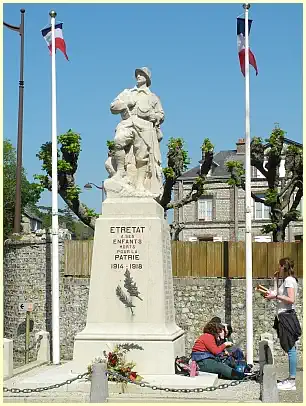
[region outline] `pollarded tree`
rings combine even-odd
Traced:
[[[58,142],[60,146],[58,153],[58,192],[67,205],[84,224],[94,229],[95,221],[98,216],[93,210],[88,208],[85,204],[81,202],[79,197],[81,190],[76,184],[75,180],[75,176],[78,166],[78,160],[81,149],[81,138],[79,134],[74,132],[70,129],[68,132],[58,137]],[[52,190],[52,142],[47,142],[41,146],[40,150],[37,156],[42,162],[42,169],[47,173],[44,175],[36,175],[35,177],[40,183],[43,189]]]
[[[167,155],[168,165],[163,171],[165,179],[164,186],[164,191],[160,202],[166,213],[170,209],[177,209],[199,199],[202,194],[203,194],[206,177],[211,168],[214,154],[214,146],[208,138],[205,138],[201,148],[204,153],[204,159],[197,177],[193,183],[190,191],[187,195],[176,201],[172,201],[172,194],[173,188],[178,179],[187,169],[190,162],[187,151],[184,148],[184,141],[180,138],[170,138],[168,145],[168,151]],[[186,223],[173,221],[170,227],[171,236],[173,240],[178,240],[179,233],[184,229]]]
[[[181,207],[193,201],[195,201],[203,194],[203,190],[206,177],[212,165],[214,147],[209,139],[205,139],[202,146],[204,153],[204,161],[199,172],[198,176],[192,186],[190,193],[179,201],[173,202],[172,197],[173,187],[177,180],[187,168],[189,162],[188,153],[184,148],[184,141],[180,138],[171,138],[168,144],[167,163],[167,167],[163,169],[164,177],[164,190],[162,196],[158,201],[164,209],[166,215],[168,210]],[[81,135],[71,130],[58,137],[59,148],[58,155],[58,192],[68,206],[83,223],[94,229],[96,220],[98,214],[81,202],[80,197],[81,189],[76,185],[75,176],[78,166],[78,160],[81,149]],[[52,146],[50,141],[41,146],[40,150],[37,156],[42,162],[42,169],[47,173],[44,175],[35,175],[43,188],[52,191]],[[113,141],[107,141],[109,154],[113,154],[114,146]],[[177,234],[179,228],[183,226],[174,224],[173,228]]]
[[[266,144],[260,137],[254,137],[251,142],[251,164],[263,175],[267,182],[267,187],[264,198],[260,198],[256,194],[252,192],[252,197],[255,201],[263,204],[270,208],[270,224],[263,227],[262,232],[266,234],[272,232],[274,242],[285,241],[285,231],[291,221],[295,221],[299,219],[300,213],[297,209],[303,195],[303,155],[302,148],[295,145],[284,145],[285,137],[285,132],[276,126],[273,130],[269,138],[265,140]],[[228,161],[227,168],[231,176],[229,183],[237,186],[245,190],[244,169],[242,163],[237,161]],[[280,177],[280,167],[282,158],[285,160],[285,177]]]

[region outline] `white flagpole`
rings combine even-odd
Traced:
[[[252,261],[252,233],[251,226],[252,228],[251,193],[251,165],[250,142],[250,100],[249,93],[250,95],[249,76],[249,35],[248,12],[251,4],[245,3],[243,7],[245,11],[245,255],[246,277],[246,319],[247,341],[246,353],[247,357],[247,364],[253,364],[253,306]]]
[[[56,80],[55,47],[55,18],[57,14],[55,11],[50,11],[52,40],[52,56],[51,54],[52,62],[52,353],[53,357],[52,358],[53,364],[60,364],[60,350],[59,327],[59,264],[58,241],[58,185],[57,162],[57,125],[56,102]]]

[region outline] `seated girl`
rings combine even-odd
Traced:
[[[232,379],[239,380],[244,378],[245,376],[242,371],[238,371],[226,364],[220,361],[217,356],[223,353],[226,348],[232,346],[232,343],[228,341],[218,346],[217,342],[219,338],[219,334],[223,331],[224,327],[221,323],[209,322],[204,326],[203,333],[196,341],[192,349],[192,360],[196,361],[201,372],[217,373],[219,378]]]
[[[245,365],[244,372],[250,372],[253,366],[254,365],[248,364],[246,364],[245,359],[245,357],[243,351],[237,346],[236,346],[234,342],[233,344],[229,351],[228,350],[229,356],[233,357],[236,361],[236,363],[242,365],[240,366]],[[231,325],[223,323],[223,330],[220,335],[219,333],[219,338],[217,341],[217,345],[220,345],[227,341],[233,342],[231,338],[231,335],[233,331]]]

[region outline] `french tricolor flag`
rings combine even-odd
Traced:
[[[245,77],[245,19],[243,18],[237,18],[237,38],[238,52],[241,70],[242,73]],[[258,70],[255,57],[249,46],[249,64],[253,66],[256,72],[256,76],[258,74]],[[250,35],[251,23],[252,25],[252,20],[248,20],[248,29]]]
[[[59,23],[55,25],[55,49],[57,49],[61,50],[64,54],[67,60],[69,60],[66,51],[66,45],[65,41],[63,37],[63,33],[62,29],[63,23]],[[51,27],[41,30],[43,36],[47,43],[47,44],[51,54],[52,52],[52,28]]]

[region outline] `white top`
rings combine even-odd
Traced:
[[[283,296],[288,296],[288,288],[293,288],[294,290],[294,302],[296,302],[296,300],[298,292],[298,286],[297,282],[295,278],[291,276],[287,276],[284,281],[278,289],[278,295]],[[278,314],[283,312],[289,310],[295,309],[295,303],[293,304],[284,303],[283,301],[279,300],[277,300],[277,312]]]

